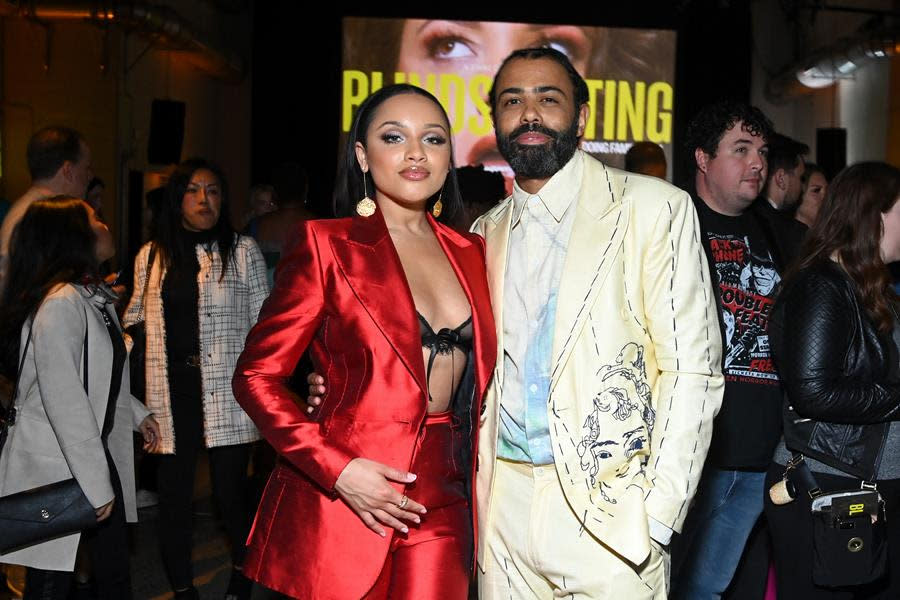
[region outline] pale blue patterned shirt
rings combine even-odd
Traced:
[[[557,297],[582,179],[583,160],[580,152],[576,152],[571,160],[547,182],[537,194],[530,195],[515,184],[513,191],[513,217],[509,239],[503,305],[503,327],[504,361],[498,445],[498,457],[535,464],[549,464],[554,462],[547,414]]]

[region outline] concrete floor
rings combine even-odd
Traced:
[[[195,487],[193,541],[194,585],[199,589],[201,600],[221,600],[226,590],[231,567],[229,549],[225,534],[215,513],[210,493],[208,466],[204,452],[198,464]],[[166,579],[159,550],[158,525],[159,514],[156,506],[139,510],[139,523],[130,526],[131,542],[131,566],[134,600],[165,600],[173,596]],[[252,600],[273,600],[283,597],[256,585]],[[17,597],[0,584],[0,600],[9,600]]]

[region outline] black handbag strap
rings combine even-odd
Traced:
[[[12,424],[16,422],[16,397],[19,393],[19,380],[22,376],[22,369],[25,365],[25,357],[28,353],[28,348],[31,344],[31,334],[33,326],[28,328],[28,336],[25,340],[25,348],[22,352],[22,358],[19,359],[19,369],[16,373],[16,381],[9,396],[9,406],[4,406],[0,401],[0,431],[3,431],[0,435],[0,451],[3,451],[3,443],[6,437],[6,431]]]
[[[29,347],[32,335],[32,327],[29,327],[29,331],[19,364],[14,385],[11,392],[9,406],[4,406],[0,405],[0,410],[2,410],[2,418],[1,420],[6,421],[9,414],[14,408],[16,398],[18,391],[21,374]]]
[[[789,477],[795,486],[803,490],[813,499],[827,492],[822,490],[809,467],[804,457],[801,453],[793,452],[790,460],[786,468],[785,477]],[[861,480],[860,489],[865,489],[877,491],[877,483]]]
[[[19,365],[14,386],[13,386],[10,398],[10,405],[6,407],[2,407],[3,417],[0,421],[4,421],[9,425],[14,424],[15,414],[15,403],[18,395],[20,379],[32,337],[33,327],[33,322],[30,327]],[[86,395],[88,392],[88,342],[87,323],[83,345],[83,382]]]
[[[85,333],[83,345],[83,386],[86,394],[89,399],[88,376],[88,356],[89,352],[88,343],[88,326],[87,311],[85,308]]]
[[[814,498],[822,494],[822,491],[808,466],[803,455],[799,453],[793,453],[792,457],[788,464],[786,473],[792,473],[796,478],[793,483],[808,493],[810,498]]]
[[[156,247],[154,243],[150,241],[150,248],[148,253],[148,257],[144,281],[144,285],[142,291],[140,308],[137,320],[138,322],[142,321],[145,311],[145,305],[147,290],[149,284],[152,267],[156,256]]]

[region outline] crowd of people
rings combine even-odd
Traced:
[[[135,258],[131,295],[117,293],[100,267],[114,253],[110,234],[87,195],[93,177],[88,143],[74,130],[54,126],[35,133],[26,151],[34,185],[10,210],[0,231],[0,362],[17,389],[0,462],[0,499],[73,476],[96,511],[97,526],[0,554],[0,562],[27,567],[25,598],[67,598],[80,544],[90,556],[98,598],[131,598],[126,522],[136,519],[132,429],[157,459],[161,555],[175,598],[198,598],[191,565],[191,501],[198,454],[208,452],[212,491],[232,553],[226,600],[249,599],[254,581],[291,598],[352,599],[482,599],[764,597],[771,572],[779,599],[900,598],[900,387],[900,318],[888,264],[900,260],[900,169],[876,161],[850,165],[829,182],[823,169],[804,161],[808,146],[779,133],[760,109],[731,100],[711,103],[691,119],[682,148],[692,176],[684,190],[665,182],[665,156],[655,144],[635,144],[619,171],[578,149],[588,116],[588,87],[565,54],[545,47],[513,51],[498,68],[489,96],[498,149],[516,176],[511,195],[485,202],[466,169],[457,177],[449,119],[428,91],[406,84],[385,86],[356,110],[335,187],[333,219],[317,219],[304,207],[305,180],[288,167],[268,186],[256,186],[240,231],[232,227],[226,175],[207,160],[193,159],[176,166],[156,207],[150,238]],[[253,500],[247,476],[253,447],[266,443],[277,455],[260,499]],[[144,358],[134,399],[127,347],[136,343]],[[467,195],[489,206],[473,223]],[[295,377],[304,355],[312,366],[306,381]]]

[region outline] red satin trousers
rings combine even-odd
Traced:
[[[451,413],[445,412],[427,415],[425,423],[425,435],[410,470],[417,475],[416,481],[405,490],[408,496],[426,507],[428,513],[422,516],[420,525],[409,523],[409,534],[395,533],[387,559],[375,584],[366,596],[365,600],[466,600],[469,590],[472,544],[471,513],[465,490],[465,467],[458,464],[457,449],[461,444],[470,444],[453,424]]]

